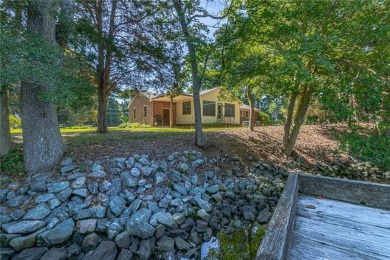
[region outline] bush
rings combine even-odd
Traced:
[[[22,124],[21,119],[17,117],[14,115],[10,114],[9,117],[10,128],[13,129],[18,129],[22,128]]]
[[[384,170],[390,170],[390,136],[386,135],[378,135],[374,129],[358,128],[350,133],[344,134],[341,137],[341,150],[346,151],[351,155],[363,161],[367,161],[372,163]]]
[[[144,123],[135,123],[125,122],[127,123],[123,123],[117,127],[121,128],[150,128],[151,126]]]
[[[8,154],[5,155],[0,157],[0,172],[9,175],[20,175],[24,173],[23,160],[23,152],[21,148],[11,150]]]
[[[258,120],[259,120],[261,125],[264,126],[268,126],[272,124],[270,117],[268,114],[262,111],[259,112]]]

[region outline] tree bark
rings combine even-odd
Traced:
[[[56,105],[48,103],[42,103],[39,98],[40,93],[48,90],[51,86],[35,83],[37,82],[22,82],[21,87],[22,115],[23,141],[24,155],[24,166],[26,171],[30,174],[40,171],[46,171],[55,166],[62,156],[64,151],[64,147],[59,129]],[[43,38],[52,44],[56,44],[55,37],[55,20],[53,17],[56,0],[36,0],[28,2],[28,6],[27,29],[29,33],[35,34]]]
[[[255,116],[254,105],[254,97],[252,93],[252,88],[249,86],[247,86],[247,95],[250,108],[250,112],[249,129],[250,131],[254,131]]]
[[[294,126],[290,133],[288,141],[284,147],[284,151],[285,155],[290,156],[292,152],[296,142],[300,129],[300,128],[304,121],[305,116],[309,106],[313,90],[312,87],[305,87],[305,90],[302,99],[302,101],[296,113],[297,113],[296,121],[294,122]]]
[[[193,89],[194,114],[195,118],[195,145],[199,147],[204,147],[204,141],[202,127],[201,115],[200,92],[200,86],[201,84],[199,74],[199,70],[195,47],[192,40],[189,32],[187,23],[184,12],[182,8],[182,4],[181,0],[174,0],[174,7],[178,16],[181,27],[186,43],[188,49],[192,75]]]
[[[0,97],[0,156],[2,156],[8,153],[10,149],[11,145],[11,137],[10,130],[9,117],[8,96],[8,91],[7,87],[3,86],[4,87],[0,87],[1,88]]]
[[[284,127],[283,148],[284,147],[286,147],[290,137],[292,122],[295,105],[298,94],[295,92],[293,92],[290,98],[290,100],[288,108],[287,117]]]
[[[98,133],[108,133],[107,115],[108,100],[109,94],[111,90],[110,83],[110,78],[112,62],[113,43],[115,31],[115,18],[117,6],[117,0],[111,0],[111,6],[110,19],[108,31],[108,42],[105,41],[103,32],[104,28],[103,23],[103,0],[98,0],[95,8],[96,22],[98,33],[99,42],[98,45],[98,64],[96,69],[97,73],[98,81],[98,107],[97,130]]]

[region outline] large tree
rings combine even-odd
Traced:
[[[23,141],[24,155],[24,165],[27,172],[32,173],[52,168],[60,159],[64,151],[64,147],[58,125],[57,112],[56,104],[42,102],[40,96],[41,92],[49,91],[52,86],[53,82],[47,81],[37,81],[32,80],[22,82],[21,92],[22,114]],[[56,21],[54,16],[57,10],[56,1],[35,0],[28,3],[27,22],[27,31],[32,35],[43,40],[48,46],[57,44],[55,36],[56,28]],[[57,57],[51,57],[52,66],[62,66]]]

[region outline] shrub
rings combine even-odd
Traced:
[[[23,160],[23,152],[21,148],[11,150],[8,154],[5,155],[0,157],[0,172],[9,175],[20,175],[24,173]]]
[[[125,122],[127,123],[123,123],[117,127],[121,128],[150,128],[151,126],[144,123],[135,123]]]
[[[263,126],[267,126],[272,124],[270,117],[268,114],[262,111],[259,112],[258,120],[259,120],[261,125]]]

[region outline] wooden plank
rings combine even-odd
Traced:
[[[289,258],[291,260],[314,259],[332,260],[339,259],[361,259],[368,260],[379,259],[374,257],[364,254],[351,251],[348,249],[338,247],[321,242],[315,241],[311,239],[300,234],[294,234],[294,238]]]
[[[382,208],[390,210],[390,185],[380,184],[360,181],[340,179],[320,176],[316,176],[304,174],[299,174],[299,191],[304,194],[316,196],[321,196],[333,199],[359,204],[363,204],[372,207]]]
[[[390,259],[390,240],[382,237],[371,234],[365,234],[357,231],[347,226],[342,226],[326,223],[303,217],[297,217],[296,222],[295,230],[294,234],[305,237],[309,237],[311,240],[334,247],[340,248],[361,254],[369,255],[378,259]]]
[[[293,230],[294,229],[295,215],[298,197],[298,174],[290,174],[285,188],[278,202],[278,204],[273,214],[273,216],[268,226],[268,229],[264,237],[257,253],[256,259],[264,260],[265,259],[276,260],[287,259],[291,243]]]
[[[321,221],[332,221],[337,223],[340,225],[355,225],[357,228],[363,225],[368,225],[374,227],[378,227],[388,229],[388,234],[390,234],[390,210],[374,208],[335,200],[317,198],[310,196],[301,195],[298,201],[298,206],[297,215],[307,217]],[[379,232],[380,228],[376,230]]]

